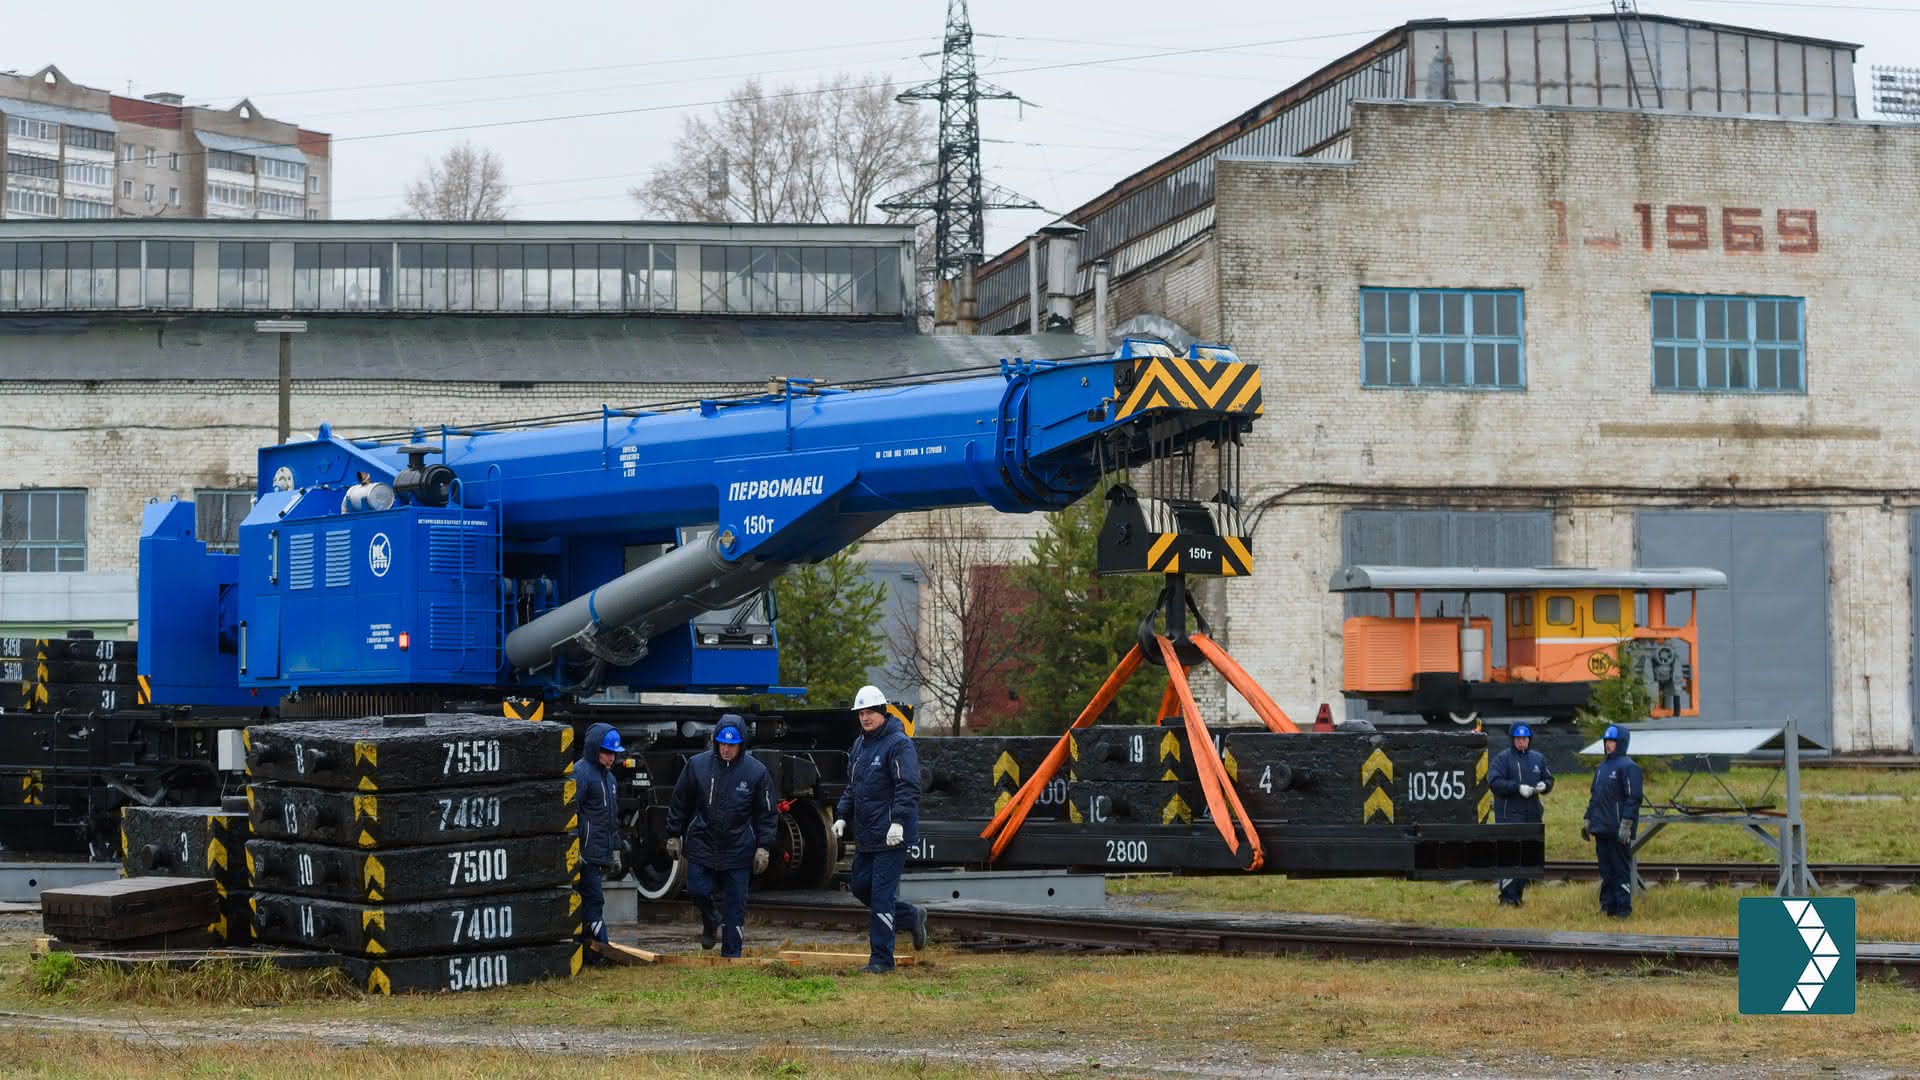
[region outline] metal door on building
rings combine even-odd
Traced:
[[[881,623],[875,629],[881,633],[883,658],[880,664],[868,671],[867,680],[880,688],[891,702],[918,706],[922,688],[901,681],[897,661],[910,653],[912,640],[918,634],[920,609],[919,596],[920,580],[918,566],[912,562],[868,560],[860,563],[867,580],[883,585],[887,591]]]
[[[1342,557],[1345,564],[1414,566],[1535,567],[1552,565],[1552,519],[1549,511],[1497,511],[1366,509],[1345,511],[1342,526]],[[1496,666],[1506,663],[1505,614],[1501,597],[1494,595],[1466,597],[1456,593],[1427,593],[1421,597],[1422,615],[1458,617],[1463,611],[1492,620],[1491,661]],[[1346,616],[1389,615],[1385,596],[1357,595],[1347,597]],[[1393,724],[1403,719],[1372,711],[1359,702],[1348,702],[1348,716]],[[1412,615],[1411,596],[1400,600],[1400,615]]]
[[[1720,569],[1728,575],[1728,590],[1699,592],[1701,724],[1706,725],[1762,725],[1782,722],[1790,715],[1800,723],[1802,732],[1830,746],[1832,733],[1828,563],[1825,514],[1817,511],[1704,510],[1700,511],[1648,511],[1636,515],[1636,564],[1645,568],[1694,566]]]

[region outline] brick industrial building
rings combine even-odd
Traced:
[[[1042,312],[1091,330],[1096,272],[1106,263],[1112,322],[1226,341],[1266,368],[1266,410],[1248,464],[1257,574],[1216,600],[1233,652],[1294,716],[1340,698],[1344,601],[1327,593],[1328,574],[1341,562],[1492,565],[1713,565],[1729,571],[1731,590],[1702,600],[1706,717],[1777,723],[1790,713],[1841,751],[1906,751],[1915,745],[1916,518],[1914,390],[1900,360],[1919,333],[1903,270],[1920,240],[1912,175],[1920,129],[1857,119],[1851,45],[1670,19],[1593,17],[1410,24],[1388,33],[1072,211],[1039,276]],[[1027,246],[988,262],[976,281],[981,332],[1023,331],[1031,324]]]
[[[329,218],[332,188],[329,136],[264,116],[249,100],[223,110],[186,105],[180,94],[158,93],[135,99],[75,83],[51,64],[28,76],[0,72],[0,207],[0,219],[147,217],[198,217],[303,220]]]

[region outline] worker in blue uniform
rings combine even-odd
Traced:
[[[848,784],[838,803],[833,835],[844,838],[850,821],[856,848],[849,889],[870,911],[870,958],[862,973],[885,974],[894,970],[896,928],[909,929],[916,950],[925,947],[927,939],[926,910],[898,900],[898,890],[909,846],[916,841],[920,777],[917,751],[899,719],[889,715],[884,694],[872,684],[857,691],[853,707],[862,731],[850,752]]]
[[[611,724],[597,723],[588,728],[581,756],[574,769],[580,838],[581,861],[576,887],[581,897],[582,934],[591,942],[606,943],[608,939],[604,918],[603,877],[619,873],[623,852],[618,816],[618,785],[612,769],[618,755],[626,752],[619,733]],[[589,962],[598,963],[595,952],[588,951]]]
[[[1553,778],[1543,754],[1531,749],[1532,730],[1526,723],[1515,723],[1509,733],[1509,746],[1494,757],[1488,772],[1489,786],[1494,796],[1493,810],[1495,823],[1539,823],[1544,819],[1541,798],[1553,785]],[[1498,902],[1506,906],[1521,906],[1527,879],[1521,876],[1499,881]]]
[[[1610,917],[1625,918],[1632,913],[1632,873],[1630,847],[1636,834],[1642,791],[1642,772],[1628,755],[1629,729],[1620,725],[1609,725],[1602,736],[1605,758],[1594,773],[1581,836],[1594,840],[1601,877],[1599,895],[1602,911]]]
[[[736,958],[742,956],[749,876],[766,871],[775,839],[777,816],[769,772],[761,762],[745,753],[745,724],[740,716],[729,713],[718,719],[710,748],[692,758],[678,776],[669,807],[666,827],[668,855],[678,858],[684,850],[687,862],[687,891],[702,914],[702,948],[711,949],[718,941],[723,957]]]

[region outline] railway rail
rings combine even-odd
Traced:
[[[1778,865],[1770,863],[1663,863],[1639,862],[1637,868],[1643,880],[1649,883],[1773,884],[1779,876]],[[1920,864],[1873,864],[1817,863],[1810,866],[1816,881],[1828,887],[1840,884],[1868,887],[1904,887],[1920,885]],[[1543,866],[1542,878],[1550,880],[1597,880],[1599,875],[1597,863],[1550,861]]]
[[[1726,938],[1395,925],[1333,916],[1283,913],[1210,913],[1043,909],[979,903],[934,904],[932,923],[939,938],[1139,951],[1403,959],[1411,956],[1464,957],[1501,951],[1544,966],[1634,968],[1650,965],[1689,969],[1730,969],[1737,963],[1737,939]],[[865,929],[869,915],[846,895],[833,893],[769,893],[754,897],[753,918],[770,924],[848,930]],[[1893,977],[1920,987],[1920,942],[1859,942],[1855,950],[1859,977]],[[660,916],[680,913],[680,905],[657,905]]]

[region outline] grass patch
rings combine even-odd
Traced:
[[[43,1034],[0,1030],[0,1061],[9,1077],[39,1078],[120,1077],[189,1077],[258,1080],[348,1076],[361,1080],[458,1079],[462,1080],[557,1075],[588,1080],[716,1080],[746,1076],[774,1080],[875,1080],[905,1076],[939,1080],[960,1080],[964,1077],[1012,1078],[1023,1074],[913,1060],[841,1058],[774,1048],[746,1053],[577,1055],[561,1059],[538,1048],[341,1046],[298,1041],[251,1044],[172,1045],[89,1034]]]
[[[127,968],[95,961],[80,961],[68,953],[52,952],[26,960],[14,982],[16,992],[38,1001],[86,1004],[132,1003],[157,1006],[243,1007],[276,1006],[349,997],[356,995],[339,969],[289,970],[261,961],[208,960],[184,969],[168,969],[156,964]]]
[[[935,947],[924,964],[883,979],[841,973],[784,976],[737,969],[618,968],[589,971],[576,979],[483,993],[294,1002],[264,1017],[210,1016],[204,1007],[61,1002],[60,1012],[109,1016],[129,1030],[163,1031],[167,1021],[269,1025],[307,1038],[310,1031],[408,1044],[375,1060],[318,1051],[313,1072],[366,1076],[413,1075],[489,1075],[572,1070],[549,1057],[535,1070],[507,1050],[435,1052],[434,1039],[483,1036],[545,1050],[556,1032],[705,1035],[914,1047],[978,1046],[986,1061],[926,1066],[926,1075],[981,1074],[985,1065],[1019,1069],[1018,1046],[1042,1047],[1095,1057],[1126,1051],[1176,1061],[1206,1048],[1267,1055],[1332,1051],[1414,1058],[1472,1050],[1490,1057],[1710,1061],[1725,1063],[1864,1063],[1920,1069],[1920,1040],[1909,1037],[1920,1011],[1920,992],[1880,979],[1861,980],[1856,1016],[1741,1019],[1733,974],[1593,972],[1536,969],[1507,956],[1357,962],[1285,957],[964,954]],[[756,1071],[789,1066],[819,1076],[899,1075],[908,1066],[900,1060],[869,1067],[860,1061],[783,1056],[776,1047],[754,1058]],[[654,1075],[738,1075],[743,1058],[669,1058]],[[282,1068],[282,1054],[269,1050],[236,1060],[247,1070],[208,1075],[306,1075]],[[0,1007],[47,1011],[38,994]],[[628,1069],[645,1054],[608,1052]],[[0,999],[21,997],[17,982]],[[140,1069],[103,1069],[138,1076]]]

